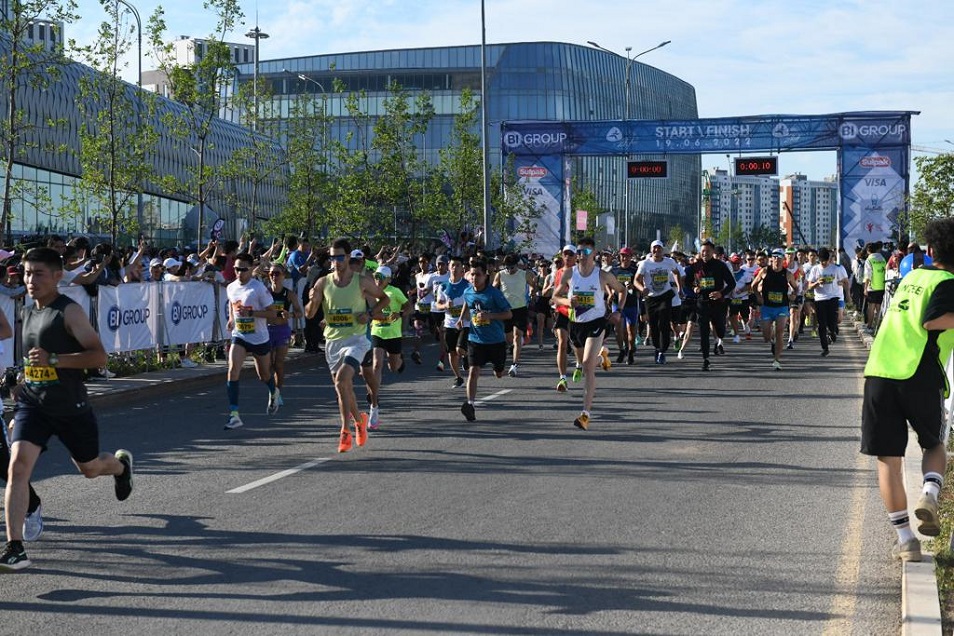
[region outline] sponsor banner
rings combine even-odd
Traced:
[[[701,154],[731,152],[780,152],[788,150],[837,149],[848,146],[880,147],[910,145],[910,111],[873,111],[822,115],[769,115],[681,120],[642,120],[547,122],[504,122],[501,127],[502,147],[505,153],[520,156],[542,157],[553,154],[587,155],[594,156],[638,154]],[[525,164],[528,169],[536,164]]]
[[[221,340],[229,339],[231,335],[227,326],[229,315],[228,299],[225,286],[217,285],[215,290],[215,294],[218,311],[217,312],[217,338]]]
[[[903,208],[907,190],[908,170],[908,152],[906,148],[877,149],[855,146],[843,150],[840,157],[842,169],[840,180],[841,192],[841,243],[849,254],[853,254],[854,247],[877,241],[885,241],[897,236],[898,215]]]
[[[517,241],[530,240],[530,251],[551,255],[559,253],[567,235],[564,231],[564,217],[562,201],[562,160],[559,154],[541,159],[515,157],[514,166],[518,182],[523,189],[524,197],[531,202],[539,214],[533,223],[531,231],[517,237]]]
[[[586,210],[576,210],[576,230],[579,231],[585,232],[587,228],[587,220],[588,214]]]
[[[215,295],[213,285],[203,282],[164,282],[162,288],[163,296],[162,305],[163,327],[165,336],[164,343],[172,345],[207,342],[212,340],[215,321]]]
[[[15,340],[12,336],[11,338],[0,340],[0,348],[2,348],[2,352],[0,352],[0,370],[15,366],[14,357],[14,350]],[[11,297],[4,295],[0,295],[0,309],[3,313],[15,336],[16,322],[16,303]]]
[[[108,353],[139,350],[154,347],[159,340],[159,286],[155,284],[123,284],[118,286],[100,286],[98,292],[98,330],[105,349]]]

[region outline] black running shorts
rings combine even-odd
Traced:
[[[862,433],[861,452],[866,455],[904,457],[908,438],[908,423],[918,436],[918,443],[922,449],[931,449],[940,444],[944,424],[943,409],[943,391],[933,383],[914,380],[896,380],[877,377],[867,377],[865,381],[862,415]]]

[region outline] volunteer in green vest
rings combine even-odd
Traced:
[[[865,262],[863,277],[864,291],[867,303],[867,310],[866,323],[869,329],[875,329],[881,309],[885,288],[885,280],[886,262],[880,251],[882,247],[882,242],[867,244],[866,249],[868,256]]]
[[[313,318],[321,307],[324,313],[325,356],[331,372],[337,394],[341,424],[338,452],[346,452],[352,448],[352,441],[360,447],[366,443],[369,420],[368,414],[359,411],[353,385],[354,377],[360,372],[360,365],[371,348],[366,326],[373,319],[383,319],[382,311],[390,302],[388,296],[376,285],[370,276],[355,275],[349,264],[350,242],[340,237],[333,242],[330,253],[333,270],[330,274],[317,280],[305,309],[307,318]],[[354,421],[355,433],[353,441],[350,425]]]
[[[944,368],[954,346],[954,217],[931,222],[924,234],[934,265],[917,269],[905,276],[893,297],[872,347],[865,370],[861,453],[878,457],[878,476],[881,495],[898,538],[892,553],[904,561],[919,561],[921,557],[920,542],[910,528],[902,467],[910,424],[923,451],[922,470],[924,478],[923,490],[913,513],[921,521],[917,531],[928,536],[939,536],[938,500],[946,464],[946,452],[943,442],[944,416],[943,399],[950,393]]]

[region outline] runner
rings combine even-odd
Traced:
[[[751,293],[751,284],[755,276],[741,266],[742,260],[738,254],[734,253],[729,256],[730,269],[735,279],[735,287],[729,298],[729,316],[734,335],[733,341],[736,345],[740,343],[742,333],[748,334],[748,323],[750,312],[749,297]]]
[[[231,332],[231,344],[228,354],[227,392],[230,414],[224,429],[231,430],[244,426],[239,414],[239,391],[241,370],[247,356],[252,355],[258,378],[267,386],[269,395],[266,413],[270,415],[278,412],[279,404],[275,396],[276,387],[271,368],[271,352],[267,322],[276,318],[277,313],[273,305],[273,296],[261,281],[252,277],[253,258],[247,251],[235,256],[234,270],[238,277],[226,288],[229,305],[228,328]]]
[[[618,306],[625,306],[627,292],[625,287],[611,274],[597,267],[595,261],[595,243],[592,238],[586,237],[579,241],[576,249],[578,262],[568,275],[564,276],[554,294],[554,302],[571,309],[570,339],[579,357],[583,362],[583,371],[585,379],[583,409],[573,423],[578,428],[588,430],[595,390],[597,364],[608,370],[610,364],[608,353],[603,345],[608,321],[604,293],[607,288],[618,295]],[[608,320],[619,325],[619,312],[613,312]]]
[[[834,343],[837,339],[838,304],[841,296],[837,288],[847,289],[848,277],[843,267],[831,260],[831,253],[828,248],[823,247],[818,250],[820,263],[810,270],[807,277],[808,288],[814,290],[814,301],[818,327],[819,338],[822,349],[822,356],[829,356],[829,342]]]
[[[359,373],[360,365],[371,346],[366,326],[372,319],[384,320],[383,309],[391,303],[389,297],[368,277],[355,275],[348,262],[351,247],[348,239],[340,238],[333,241],[330,256],[334,268],[331,273],[315,282],[310,299],[305,308],[307,317],[313,317],[321,307],[324,312],[326,326],[324,332],[326,343],[325,354],[336,390],[341,424],[338,453],[350,451],[354,442],[360,447],[366,443],[369,414],[359,411],[353,385],[354,377]],[[350,424],[353,420],[356,434],[351,435]],[[375,301],[372,308],[368,309],[368,301]]]
[[[444,324],[445,344],[448,354],[450,365],[455,377],[452,387],[457,388],[464,386],[464,382],[462,371],[468,369],[467,352],[470,323],[469,319],[464,319],[459,327],[458,322],[461,318],[464,305],[463,294],[470,285],[464,277],[464,267],[462,258],[454,255],[451,259],[450,268],[450,277],[435,294],[435,305],[442,309],[444,313]]]
[[[371,339],[373,360],[372,373],[377,388],[369,417],[369,429],[375,430],[379,425],[379,411],[377,403],[377,394],[382,384],[386,354],[389,368],[393,372],[401,373],[404,369],[402,350],[402,317],[410,310],[411,304],[406,295],[399,289],[390,284],[392,280],[392,272],[389,266],[381,265],[372,275],[377,286],[387,295],[389,302],[381,311],[381,318],[372,320],[371,325]],[[367,370],[362,368],[363,374]]]
[[[938,495],[943,485],[947,456],[945,447],[943,399],[949,395],[944,369],[954,346],[954,218],[945,218],[930,223],[923,234],[935,263],[910,272],[902,279],[873,343],[865,369],[861,453],[878,457],[878,480],[883,501],[891,524],[897,532],[898,540],[891,552],[903,561],[921,561],[921,544],[910,528],[902,462],[907,444],[908,424],[914,430],[924,454],[921,464],[924,482],[914,513],[921,523],[918,532],[935,538],[941,531],[938,515]]]
[[[87,479],[111,474],[115,479],[115,496],[121,502],[130,496],[133,486],[133,456],[128,450],[120,449],[114,454],[100,453],[97,421],[88,401],[83,379],[84,369],[105,367],[107,356],[101,341],[80,305],[58,292],[57,285],[62,275],[62,260],[58,252],[49,248],[33,248],[26,253],[23,260],[26,287],[33,303],[22,308],[22,340],[24,352],[24,382],[16,394],[10,466],[5,494],[6,545],[0,556],[0,571],[17,571],[32,565],[23,546],[23,527],[30,500],[30,479],[39,456],[52,436],[56,436],[67,449],[74,463]]]
[[[798,340],[799,328],[802,318],[802,308],[804,304],[805,276],[807,272],[802,269],[807,260],[805,250],[786,250],[787,259],[786,267],[793,276],[797,287],[794,297],[790,303],[789,335],[786,349],[794,349],[794,343]]]
[[[866,325],[870,333],[876,330],[881,316],[881,305],[883,301],[885,290],[885,280],[886,262],[881,253],[882,244],[880,241],[876,243],[870,243],[865,247],[868,255],[865,261],[863,277],[864,291],[868,309]]]
[[[786,336],[786,326],[790,313],[790,299],[798,288],[793,274],[785,266],[785,253],[779,249],[772,252],[771,266],[759,269],[751,285],[752,289],[757,289],[762,300],[761,317],[761,329],[764,341],[771,344],[771,351],[773,358],[773,368],[777,371],[781,371],[782,344]]]
[[[501,290],[510,305],[512,317],[504,322],[507,345],[512,348],[512,358],[513,362],[508,371],[509,377],[516,377],[519,365],[524,337],[527,327],[528,311],[527,307],[530,278],[527,271],[518,267],[519,260],[517,254],[508,254],[504,260],[504,269],[497,273],[493,282],[493,286]]]
[[[461,407],[461,412],[468,421],[476,420],[475,403],[478,380],[483,364],[492,363],[495,377],[500,378],[504,375],[506,356],[506,345],[503,322],[512,318],[512,313],[505,297],[501,291],[489,284],[487,266],[483,260],[475,259],[471,261],[470,277],[472,283],[463,293],[464,308],[457,322],[457,329],[464,330],[467,318],[471,321],[468,333],[468,362],[467,397]]]
[[[693,287],[697,297],[696,311],[701,337],[704,371],[710,370],[710,334],[713,327],[719,340],[725,337],[725,296],[731,294],[735,285],[735,279],[724,262],[714,258],[714,245],[708,238],[700,247],[700,258],[693,266],[691,273],[693,277]],[[719,354],[719,344],[715,352]]]
[[[649,256],[639,263],[633,285],[646,296],[647,314],[652,342],[655,349],[654,360],[656,364],[666,364],[666,356],[671,340],[671,328],[672,300],[675,295],[681,292],[680,272],[675,261],[663,254],[664,246],[661,241],[657,240],[651,243]]]
[[[570,308],[564,304],[557,303],[555,298],[553,298],[555,314],[554,332],[557,340],[557,367],[560,374],[556,388],[557,392],[567,392],[567,357],[570,346],[569,333],[570,317],[569,319]],[[563,266],[554,273],[553,284],[554,291],[559,287],[564,277],[570,276],[577,261],[576,248],[568,244],[562,248]],[[573,382],[578,382],[582,377],[582,360],[577,356],[573,377]],[[577,355],[576,348],[573,355]]]
[[[303,310],[296,294],[285,286],[286,276],[286,268],[278,263],[273,263],[268,271],[269,289],[273,299],[272,306],[277,316],[268,322],[269,342],[271,349],[271,367],[274,373],[275,388],[274,397],[277,406],[283,406],[281,391],[284,384],[285,370],[285,360],[292,335],[292,330],[290,324],[290,317],[297,319],[303,316]]]
[[[424,334],[432,331],[431,305],[433,300],[433,288],[431,281],[433,274],[430,269],[430,257],[426,254],[421,254],[418,261],[419,271],[413,275],[414,290],[411,294],[415,300],[415,311],[412,317],[412,324],[414,332],[413,349],[411,357],[416,364],[422,364],[422,355],[420,351],[421,340]]]
[[[617,280],[627,288],[626,305],[620,308],[622,320],[616,329],[619,352],[617,363],[621,363],[625,360],[628,365],[633,365],[636,348],[636,336],[638,328],[640,296],[633,284],[638,268],[637,264],[633,262],[633,250],[627,246],[620,249],[620,263],[618,267],[614,267],[612,271]]]
[[[437,308],[433,300],[436,293],[449,279],[449,257],[442,254],[436,258],[437,271],[432,274],[429,281],[432,297],[430,322],[432,331],[437,339],[440,352],[436,370],[440,372],[444,371],[448,352],[446,348],[444,335],[445,325],[445,318],[444,311]]]

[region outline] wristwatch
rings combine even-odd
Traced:
[[[49,353],[48,356],[48,361],[50,366],[55,367],[57,367],[56,366],[58,362],[58,357],[56,353]]]

